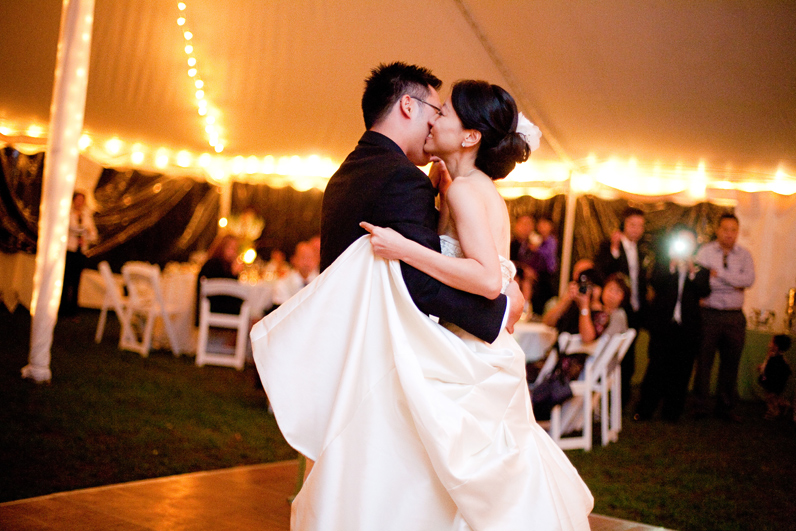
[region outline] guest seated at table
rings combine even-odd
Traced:
[[[275,306],[280,305],[297,293],[319,275],[319,256],[310,242],[300,242],[296,247],[293,255],[291,258],[292,271],[282,278],[278,280],[274,288],[273,302]]]
[[[270,250],[269,257],[269,261],[265,264],[264,271],[265,275],[271,279],[278,279],[287,276],[291,271],[290,265],[287,261],[285,253],[280,249],[275,247]]]
[[[583,343],[590,343],[604,333],[614,334],[626,331],[628,328],[626,312],[620,307],[630,291],[626,276],[620,273],[610,274],[601,287],[599,274],[593,268],[578,271],[577,281],[572,281],[563,297],[543,318],[544,323],[561,331],[580,335]]]
[[[197,282],[197,301],[200,301],[201,287],[201,282],[203,278],[209,279],[220,278],[237,279],[243,268],[243,263],[238,256],[239,240],[235,235],[226,234],[217,238],[211,246],[207,254],[208,258],[203,265],[198,275]],[[215,296],[209,298],[212,312],[217,313],[223,313],[236,314],[240,312],[241,302],[238,298],[227,296]],[[198,324],[200,306],[197,302],[196,315],[196,324]]]

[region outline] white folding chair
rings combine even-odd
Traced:
[[[573,396],[567,401],[552,408],[549,429],[550,436],[561,449],[582,449],[588,452],[592,447],[593,412],[596,398],[597,376],[594,365],[599,365],[603,356],[610,355],[611,350],[615,351],[619,343],[618,337],[615,341],[612,336],[604,335],[598,339],[594,349],[594,353],[588,356],[578,379],[569,383]],[[566,348],[566,353],[574,353],[579,351],[579,336],[572,336]],[[570,435],[580,429],[580,434]]]
[[[186,311],[184,308],[165,304],[160,282],[160,267],[156,265],[140,262],[128,262],[122,266],[122,273],[128,293],[128,301],[127,310],[130,322],[131,335],[121,337],[120,348],[135,351],[147,358],[152,343],[155,321],[159,316],[162,320],[171,349],[175,356],[180,355],[180,347],[174,328],[172,320],[175,315]]]
[[[242,370],[245,363],[249,333],[251,328],[250,317],[250,305],[249,298],[251,287],[232,279],[207,279],[203,278],[200,282],[200,301],[199,335],[197,347],[196,365],[202,366],[207,364],[230,367]],[[214,296],[228,296],[241,299],[242,303],[239,314],[233,314],[212,312],[209,298]],[[234,348],[224,345],[212,345],[209,339],[211,327],[237,330],[236,340]]]
[[[601,441],[603,446],[618,440],[618,435],[622,428],[621,377],[621,363],[629,348],[636,336],[636,330],[630,329],[623,333],[616,335],[618,344],[614,355],[605,358],[598,370],[598,391],[600,395],[601,409]]]
[[[105,285],[105,291],[98,323],[95,335],[95,342],[100,343],[102,339],[109,309],[115,312],[121,325],[120,340],[127,335],[132,333],[127,307],[128,301],[119,287],[107,261],[103,261],[98,264],[98,269]]]

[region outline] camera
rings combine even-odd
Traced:
[[[587,272],[584,272],[579,275],[578,280],[578,289],[579,293],[584,294],[588,293],[588,291],[592,284],[591,279]]]
[[[677,236],[671,240],[669,249],[671,258],[681,259],[689,257],[693,253],[694,247],[693,242],[688,238],[681,236]]]

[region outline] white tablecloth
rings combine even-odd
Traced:
[[[196,351],[196,327],[194,327],[196,306],[196,295],[198,268],[192,264],[168,264],[161,276],[161,287],[166,306],[172,308],[178,308],[179,312],[173,319],[175,333],[181,349],[183,353]],[[157,348],[169,346],[165,330],[161,323],[157,323],[152,344]]]
[[[525,354],[527,362],[531,362],[536,361],[542,358],[547,350],[555,341],[557,337],[557,330],[542,323],[532,322],[519,322],[515,324],[513,337],[516,339]]]

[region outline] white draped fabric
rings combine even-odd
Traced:
[[[586,529],[594,500],[569,460],[534,420],[525,376],[525,354],[506,331],[492,344],[456,335],[417,310],[403,282],[399,264],[373,257],[368,237],[359,239],[321,276],[254,327],[251,334],[255,361],[282,433],[293,448],[317,462],[292,507],[292,528],[306,530],[513,530],[522,529],[551,530]]]
[[[50,351],[63,282],[70,208],[76,177],[79,153],[78,142],[82,131],[86,97],[93,19],[94,0],[64,0],[56,63],[55,78],[50,115],[50,121],[41,197],[38,243],[31,309],[31,345],[28,364],[22,368],[22,376],[37,381],[51,380]]]

